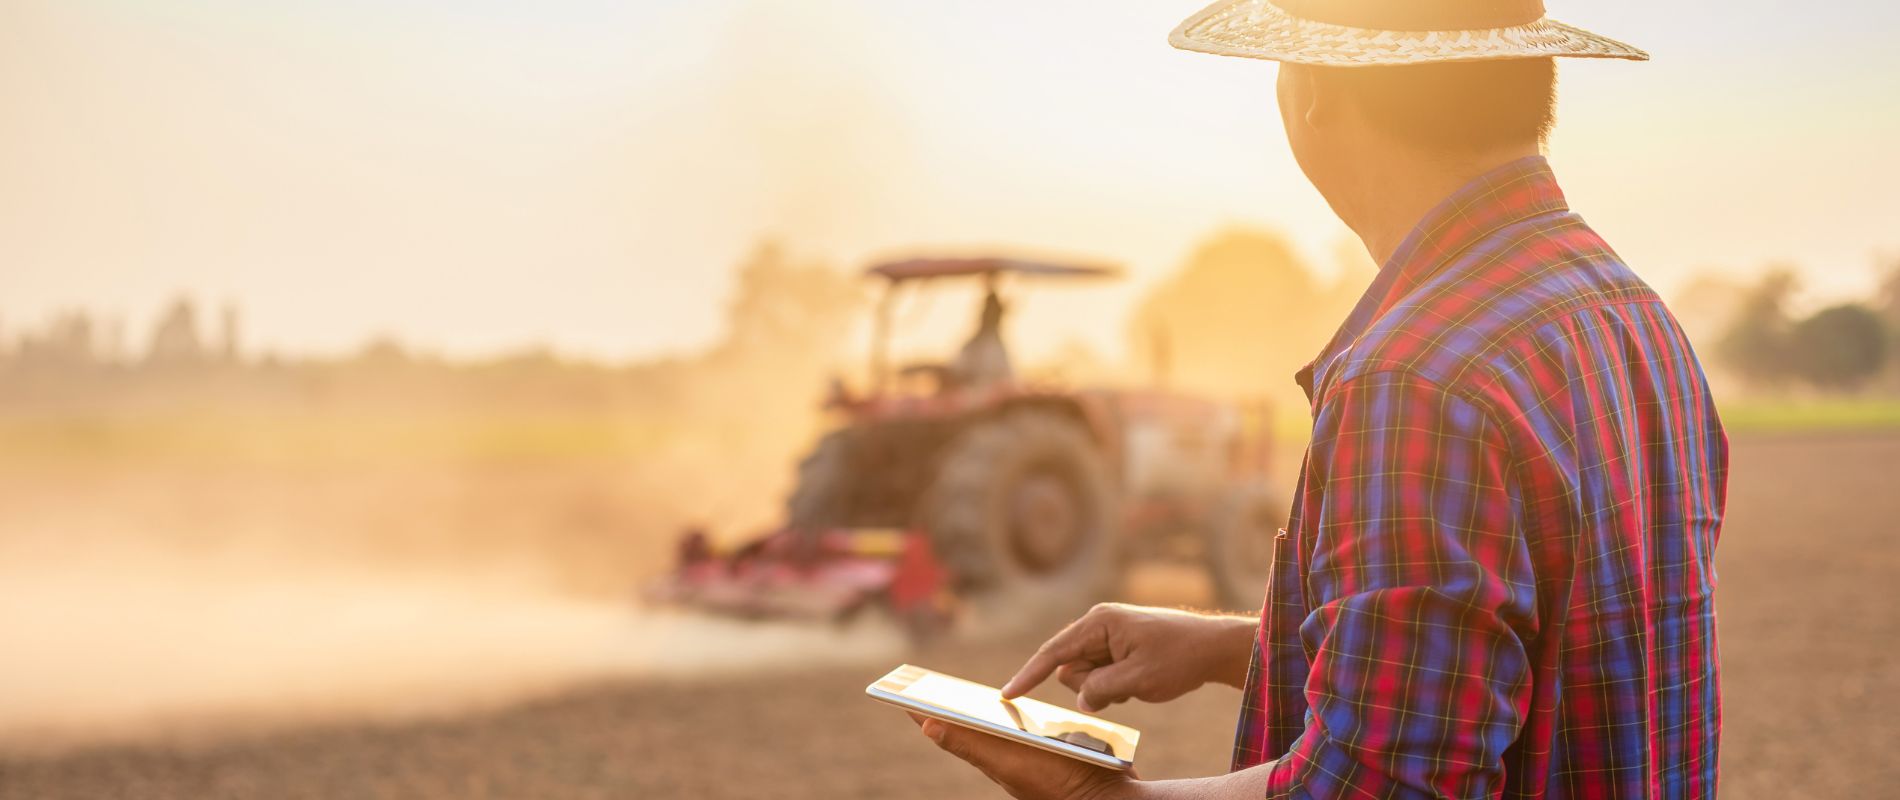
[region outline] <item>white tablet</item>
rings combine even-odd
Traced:
[[[933,718],[1022,743],[1112,769],[1125,770],[1132,768],[1139,735],[1137,730],[1029,698],[1004,701],[998,689],[906,664],[898,667],[865,689],[869,697]]]

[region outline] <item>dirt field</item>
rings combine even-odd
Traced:
[[[685,680],[602,683],[502,709],[407,722],[335,723],[212,739],[180,738],[46,755],[0,755],[0,798],[709,798],[996,797],[978,775],[936,752],[898,714],[860,698],[861,687],[888,664],[868,661],[824,668],[777,669],[722,682]],[[1894,797],[1900,775],[1900,540],[1900,435],[1756,438],[1736,442],[1730,520],[1721,548],[1721,627],[1727,699],[1723,757],[1724,798]],[[1203,774],[1224,768],[1237,693],[1210,689],[1168,706],[1123,708],[1112,716],[1144,729],[1142,769],[1151,778]],[[920,663],[975,677],[1000,681],[1034,643],[1018,640],[960,644],[913,656]]]

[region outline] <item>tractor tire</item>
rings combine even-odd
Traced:
[[[1010,622],[1039,622],[1077,612],[1112,592],[1121,575],[1117,493],[1102,452],[1079,423],[1064,414],[1035,410],[1022,410],[972,424],[948,445],[922,509],[922,522],[957,588],[987,628]]]
[[[1242,486],[1227,491],[1212,513],[1205,543],[1206,563],[1216,602],[1224,610],[1253,611],[1263,608],[1266,585],[1273,566],[1275,537],[1287,518],[1288,507],[1264,486]]]
[[[788,526],[799,533],[813,536],[841,524],[846,511],[843,506],[850,475],[849,451],[846,430],[837,430],[823,436],[798,466],[796,486],[787,501]]]

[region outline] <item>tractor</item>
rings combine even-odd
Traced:
[[[881,606],[920,630],[942,624],[951,608],[973,610],[988,625],[1061,616],[1110,595],[1130,562],[1149,559],[1197,560],[1206,567],[1217,603],[1230,608],[1257,608],[1270,560],[1272,537],[1287,509],[1267,488],[1269,411],[1263,404],[1232,405],[1153,388],[1077,388],[1018,377],[1002,340],[1003,283],[1096,281],[1118,275],[1113,268],[1001,258],[913,259],[876,265],[867,274],[885,283],[875,314],[869,388],[856,394],[835,380],[826,404],[841,421],[801,460],[782,527],[728,554],[714,553],[703,531],[682,542],[679,568],[654,593],[665,601],[755,616],[851,616],[864,607]],[[892,367],[889,356],[893,309],[907,289],[952,280],[981,280],[985,291],[977,329],[953,360]]]

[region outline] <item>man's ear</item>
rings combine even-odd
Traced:
[[[1306,125],[1315,130],[1326,130],[1334,125],[1340,109],[1338,98],[1329,92],[1320,67],[1301,65],[1295,72],[1295,80],[1299,82],[1301,105],[1300,112]]]
[[[1299,136],[1294,129],[1312,130],[1330,121],[1327,117],[1331,112],[1330,108],[1323,104],[1312,67],[1294,63],[1282,63],[1280,67],[1276,88],[1276,97],[1282,117],[1288,128],[1289,136]]]

